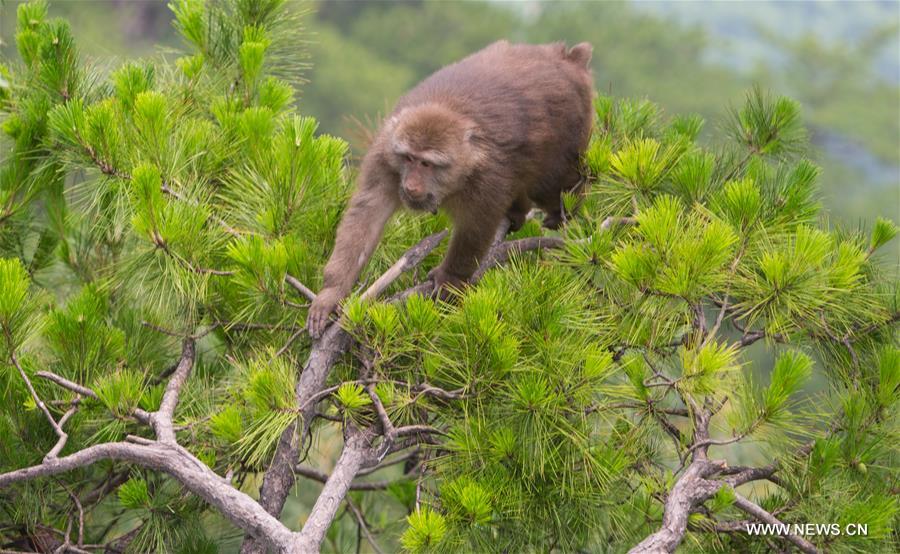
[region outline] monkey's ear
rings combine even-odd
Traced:
[[[384,126],[385,131],[392,132],[396,127],[399,120],[399,114],[390,117],[385,121]]]
[[[566,55],[566,59],[584,68],[588,68],[592,55],[592,45],[587,42],[582,42],[572,47]]]

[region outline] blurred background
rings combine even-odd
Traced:
[[[593,69],[598,90],[617,96],[645,97],[660,104],[666,113],[695,112],[707,118],[706,136],[716,136],[729,106],[739,105],[746,90],[755,83],[801,101],[811,133],[816,161],[823,167],[822,201],[831,214],[831,222],[854,226],[880,215],[900,220],[900,1],[619,2],[605,1],[386,1],[306,1],[308,41],[297,45],[310,55],[298,109],[319,119],[322,132],[337,134],[359,145],[363,129],[372,128],[404,90],[436,69],[501,38],[517,41],[590,41],[594,46]],[[112,68],[128,57],[165,56],[179,45],[170,24],[171,15],[164,0],[50,0],[51,14],[69,19],[83,53],[101,68]],[[13,56],[16,1],[0,0],[0,50],[7,61]]]

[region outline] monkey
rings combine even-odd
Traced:
[[[338,226],[333,251],[324,269],[323,286],[308,310],[307,330],[314,339],[322,334],[339,302],[347,296],[380,240],[384,226],[395,211],[403,207],[420,212],[445,211],[454,224],[448,252],[442,262],[428,274],[436,291],[462,287],[477,269],[505,217],[513,232],[522,226],[533,205],[544,211],[543,225],[553,230],[562,224],[561,192],[576,190],[582,178],[580,161],[589,141],[593,116],[593,84],[589,66],[593,46],[583,42],[569,49],[562,43],[535,45],[499,41],[432,74],[402,97],[379,129],[361,163],[357,187]]]

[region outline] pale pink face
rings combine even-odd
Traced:
[[[402,201],[409,208],[421,211],[436,212],[444,195],[446,180],[449,175],[449,169],[452,164],[448,157],[434,151],[416,151],[404,148],[395,151],[396,162],[401,178],[399,194]]]

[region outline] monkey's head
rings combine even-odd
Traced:
[[[481,157],[478,147],[475,143],[476,126],[471,120],[440,104],[425,104],[404,109],[387,121],[386,130],[388,141],[387,153],[388,161],[400,176],[400,199],[408,208],[435,213],[445,198],[461,189]]]

